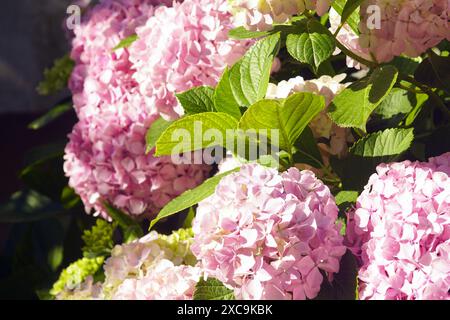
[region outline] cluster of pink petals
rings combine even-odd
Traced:
[[[283,173],[255,164],[241,166],[240,172],[230,174],[221,180],[214,194],[200,203],[193,223],[194,239],[191,250],[199,260],[199,266],[205,271],[205,275],[214,277],[235,290],[236,299],[311,299],[317,296],[323,280],[322,270],[330,276],[339,270],[339,260],[346,250],[336,224],[338,209],[328,188],[309,171],[301,171],[294,167]]]
[[[105,281],[102,285],[102,299],[125,300],[185,300],[192,299],[196,283],[200,280],[202,274],[201,269],[183,263],[192,263],[192,254],[189,249],[189,244],[193,239],[189,237],[181,239],[179,231],[168,237],[160,235],[153,231],[147,235],[131,243],[116,246],[113,250],[111,257],[107,259],[104,266],[105,274]]]
[[[102,108],[98,110],[96,116],[82,119],[77,123],[69,137],[70,141],[66,147],[64,170],[69,179],[69,185],[80,195],[88,213],[93,207],[98,214],[107,219],[107,214],[101,202],[106,201],[127,213],[134,216],[144,215],[149,216],[153,215],[169,201],[183,192],[200,184],[207,176],[209,172],[209,167],[205,165],[174,165],[169,157],[153,157],[152,153],[146,155],[145,136],[147,131],[154,121],[159,117],[157,113],[152,113],[142,99],[139,95],[133,95],[125,102],[118,102],[111,104],[103,104]]]
[[[189,249],[192,239],[192,231],[188,229],[181,229],[168,236],[159,234],[153,231],[141,238],[129,243],[115,246],[103,267],[105,278],[104,282],[95,282],[91,276],[75,288],[67,287],[56,297],[61,300],[91,299],[98,300],[155,300],[166,299],[171,300],[192,299],[196,284],[202,275],[201,269],[193,266],[195,259]]]
[[[139,90],[146,100],[146,104],[153,105],[164,118],[176,118],[183,114],[183,109],[176,100],[175,93],[182,92],[197,86],[204,85],[215,86],[226,66],[234,64],[246,51],[253,41],[240,41],[228,39],[228,31],[232,29],[231,16],[227,11],[227,0],[189,0],[182,3],[174,3],[172,7],[160,7],[156,9],[153,17],[147,21],[145,25],[136,29],[138,39],[130,48],[130,59],[136,71],[132,77],[139,85]]]
[[[171,8],[159,4],[172,4],[172,1],[121,0],[117,1],[105,0],[91,10],[76,31],[73,43],[72,57],[76,63],[70,82],[75,107],[80,121],[73,130],[66,151],[64,168],[71,187],[81,196],[87,211],[94,208],[97,214],[108,217],[101,203],[107,201],[131,215],[137,216],[154,214],[172,198],[202,182],[208,174],[208,167],[197,165],[173,165],[169,158],[157,158],[145,153],[145,134],[152,124],[160,115],[170,118],[176,118],[184,112],[173,94],[201,85],[215,85],[226,65],[232,64],[244,54],[251,41],[240,42],[228,39],[227,33],[231,28],[231,16],[226,10],[226,0],[188,0],[181,4],[175,2]],[[113,50],[121,40],[137,32],[139,39],[130,48]]]
[[[377,172],[371,176],[368,184],[358,199],[355,210],[350,212],[346,240],[360,258],[362,266],[359,273],[360,299],[450,299],[450,152],[424,163],[406,161],[399,163],[383,164],[377,167]]]
[[[137,85],[133,77],[132,64],[129,60],[129,54],[127,49],[113,50],[121,41],[135,33],[135,28],[143,24],[152,16],[156,6],[161,4],[170,5],[173,0],[104,0],[99,4],[95,6],[84,16],[80,25],[75,27],[71,56],[76,64],[68,84],[73,94],[73,102],[78,115],[81,119],[86,114],[95,114],[98,108],[104,103],[113,103],[123,100],[128,93]]]
[[[246,29],[254,31],[263,31],[272,29],[274,24],[280,24],[288,22],[293,16],[302,14],[306,10],[315,10],[320,16],[326,13],[330,7],[332,0],[229,0],[230,10],[234,15],[234,24],[237,26],[244,26]]]
[[[112,298],[114,300],[192,300],[196,284],[200,280],[202,273],[200,268],[185,265],[175,266],[170,260],[162,259],[155,264],[144,277],[127,279],[120,285]]]
[[[391,60],[396,56],[405,55],[412,57],[417,57],[428,49],[435,46],[445,39],[450,40],[450,28],[449,24],[450,8],[449,0],[366,0],[361,6],[362,19],[360,24],[361,32],[360,44],[362,48],[367,48],[376,58],[380,62],[387,62]],[[373,10],[368,10],[369,6],[379,9],[381,16],[381,25],[371,28],[372,23],[375,21],[374,16],[378,12]]]

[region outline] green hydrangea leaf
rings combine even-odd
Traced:
[[[224,286],[219,280],[212,278],[208,278],[207,280],[201,279],[197,284],[195,290],[193,299],[196,300],[235,300],[233,291]]]
[[[336,96],[329,107],[329,116],[335,123],[342,127],[350,127],[357,128],[366,131],[366,123],[369,117],[375,109],[389,93],[396,82],[398,75],[398,71],[394,66],[386,65],[377,69],[369,76],[361,80],[355,82]]]
[[[389,129],[371,134],[359,140],[350,148],[350,152],[356,156],[367,157],[378,157],[391,156],[400,154],[409,148],[414,138],[413,128],[407,129],[393,128],[395,129]]]
[[[214,89],[208,86],[200,86],[175,95],[186,112],[186,114],[193,114],[207,112],[215,111],[213,99],[214,93]]]
[[[300,25],[297,31],[288,35],[286,41],[286,46],[289,54],[300,62],[309,64],[316,71],[318,70],[319,66],[331,56],[335,49],[335,42],[328,30],[321,23],[314,19]]]

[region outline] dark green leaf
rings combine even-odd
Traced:
[[[73,189],[67,186],[65,186],[62,192],[61,197],[61,202],[65,209],[70,209],[74,207],[80,203],[81,201],[80,197],[77,195]]]
[[[219,280],[212,278],[207,279],[209,280],[200,279],[196,286],[193,299],[196,300],[234,300],[234,295],[233,291],[224,286]]]
[[[297,140],[295,144],[296,151],[294,155],[294,159],[295,163],[304,163],[312,166],[316,168],[321,168],[323,165],[322,157],[318,148],[317,143],[310,128],[305,126],[305,129]]]
[[[404,57],[395,57],[393,61],[392,62],[393,65],[404,74],[413,75],[417,69],[420,63],[421,62],[415,61],[419,59],[416,58],[416,59]]]
[[[450,93],[450,58],[448,55],[447,57],[439,56],[431,51],[428,58],[421,63],[418,67],[415,73],[415,77],[418,81],[423,83],[431,87],[439,88],[444,90],[448,93]]]
[[[342,127],[352,127],[366,131],[366,122],[373,111],[383,100],[389,93],[396,82],[398,74],[397,68],[387,65],[377,69],[368,77],[359,81],[355,82],[335,97],[329,108],[329,115],[335,123]]]
[[[380,157],[396,155],[403,153],[409,148],[414,138],[413,128],[407,129],[393,128],[395,129],[389,129],[371,134],[359,140],[350,148],[350,152],[355,155],[365,157]]]
[[[316,72],[320,65],[331,56],[335,49],[335,41],[327,29],[314,18],[306,23],[299,26],[295,33],[292,33],[287,36],[286,45],[288,51],[290,55],[299,61],[311,65]]]
[[[32,122],[28,126],[28,128],[35,130],[41,129],[61,116],[67,112],[73,110],[72,104],[70,103],[65,103],[63,104],[57,105],[57,106],[53,108],[45,114]]]
[[[43,146],[36,147],[28,152],[25,158],[26,167],[20,172],[20,178],[29,188],[49,197],[56,202],[60,202],[63,188],[67,185],[67,179],[64,174],[63,165],[64,144],[55,143]]]
[[[54,143],[35,147],[27,152],[25,159],[25,166],[30,167],[42,163],[54,158],[62,157],[64,154],[65,143]],[[28,169],[26,168],[21,171],[25,171]]]
[[[429,97],[425,94],[415,94],[403,89],[399,88],[393,88],[389,94],[386,97],[374,111],[374,114],[378,115],[383,119],[390,119],[395,116],[399,115],[403,118],[415,108],[422,105]]]

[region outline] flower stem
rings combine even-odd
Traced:
[[[351,58],[356,61],[357,61],[362,64],[371,68],[375,68],[379,65],[378,64],[372,61],[367,60],[359,56],[348,49],[341,43],[336,39],[335,38],[336,45],[343,53]]]

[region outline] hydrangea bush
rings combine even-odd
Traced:
[[[42,220],[55,228],[57,245],[47,248],[46,282],[37,287],[40,299],[121,299],[144,300],[167,299],[297,299],[450,299],[450,142],[450,105],[448,1],[252,0],[103,0],[96,4],[86,2],[81,22],[71,33],[72,52],[45,72],[45,79],[38,88],[42,94],[50,94],[67,86],[72,96],[29,126],[36,130],[71,109],[76,120],[65,147],[47,146],[40,158],[36,152],[20,176],[28,188],[14,195],[5,208],[26,208],[26,215],[0,214],[4,221]],[[64,212],[62,219],[52,219],[56,213]],[[85,245],[73,240],[76,232]]]

